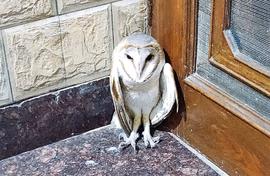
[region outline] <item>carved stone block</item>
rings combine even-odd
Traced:
[[[68,14],[60,17],[60,22],[62,37],[63,54],[65,62],[67,85],[70,85],[84,82],[103,77],[109,75],[110,66],[111,60],[112,43],[112,38],[110,6],[106,5]]]
[[[0,32],[0,105],[1,105],[12,102],[11,101],[11,94],[10,87],[8,79],[8,75],[6,67],[4,52],[3,44],[1,34]]]
[[[117,0],[57,0],[58,12],[62,14],[65,13],[87,8],[104,4],[112,2]]]
[[[12,24],[16,24],[24,22],[32,21],[34,20],[46,18],[56,14],[55,2],[51,0],[1,0],[0,11],[0,27],[3,26]]]
[[[117,44],[122,38],[127,36],[135,32],[140,32],[149,33],[149,28],[148,24],[149,20],[149,10],[148,1],[146,0],[126,0],[122,1],[116,2],[112,4],[113,18],[114,40],[114,44],[117,45]]]
[[[63,84],[65,71],[64,68],[64,61],[62,55],[60,29],[58,16],[48,19],[11,28],[4,30],[4,36],[7,58],[8,66],[10,71],[11,83],[15,100],[17,100],[40,94],[63,86],[60,85]]]

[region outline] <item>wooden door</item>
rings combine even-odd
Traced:
[[[270,175],[270,100],[269,96],[270,88],[270,4],[270,0],[156,0],[152,0],[152,34],[160,42],[175,70],[179,81],[179,93],[182,100],[180,113],[174,115],[165,122],[163,128],[169,129],[181,137],[231,175]]]

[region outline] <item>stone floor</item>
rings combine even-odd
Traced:
[[[198,158],[202,158],[200,154],[196,155],[190,151],[182,141],[177,139],[167,132],[156,131],[155,134],[160,136],[162,140],[157,147],[152,149],[144,147],[142,140],[139,140],[138,145],[139,149],[137,154],[133,153],[133,148],[129,147],[121,151],[118,150],[119,138],[118,140],[119,131],[109,126],[107,126],[102,128],[63,140],[59,142],[55,143],[9,158],[0,161],[0,175],[85,175],[144,175],[204,175],[208,176],[223,175],[227,175],[218,169],[212,170],[216,167],[204,158],[204,161]]]

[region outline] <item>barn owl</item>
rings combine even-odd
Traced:
[[[159,125],[169,114],[175,102],[178,112],[178,97],[174,77],[173,70],[170,64],[165,62],[165,58],[164,53],[160,46],[154,38],[148,35],[141,33],[135,33],[123,39],[115,48],[112,55],[112,66],[110,78],[110,87],[115,109],[113,120],[114,123],[119,123],[124,132],[119,136],[125,140],[119,144],[119,148],[122,149],[130,145],[136,150],[136,142],[139,137],[138,130],[141,125],[143,125],[143,139],[146,147],[150,146],[152,149],[159,141],[159,136],[155,137],[152,137],[150,131],[150,127]]]

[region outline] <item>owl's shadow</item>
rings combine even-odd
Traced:
[[[176,111],[176,104],[174,107],[171,111],[171,112],[170,116],[165,119],[157,128],[158,130],[167,131],[171,131],[176,129],[180,124],[182,120],[186,120],[186,104],[185,104],[183,92],[181,87],[179,79],[177,76],[176,72],[174,70],[174,76],[176,85],[178,92],[179,105],[178,110],[178,114]],[[170,63],[172,66],[171,61],[171,60],[167,52],[164,49],[166,63]]]

